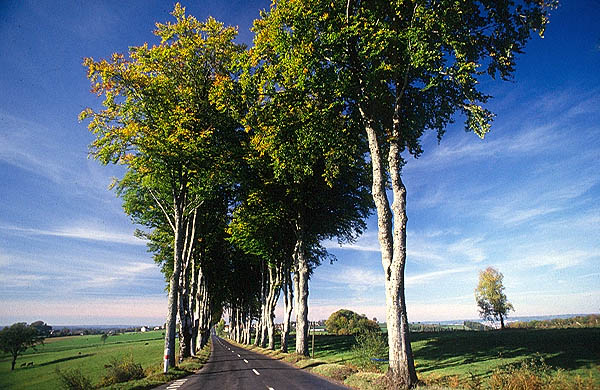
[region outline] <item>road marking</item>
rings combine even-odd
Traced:
[[[248,360],[244,359],[244,362],[247,363],[248,363]]]
[[[255,369],[252,370],[257,376],[261,374]]]
[[[188,379],[180,379],[175,381],[166,388],[168,390],[173,390],[177,389],[183,385],[187,380]]]
[[[268,390],[276,390],[274,388],[270,387],[268,387]]]
[[[239,354],[236,355],[239,357],[241,357],[241,355]]]

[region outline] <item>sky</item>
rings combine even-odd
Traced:
[[[423,139],[425,153],[418,159],[409,158],[402,175],[408,190],[406,294],[410,322],[473,319],[478,317],[474,294],[479,272],[491,265],[504,274],[505,293],[515,309],[511,316],[531,316],[600,312],[600,32],[598,0],[572,0],[553,12],[544,39],[534,38],[519,57],[513,81],[482,81],[483,89],[494,97],[487,106],[497,115],[490,134],[483,140],[464,130],[459,116],[439,144],[433,133]],[[86,107],[98,108],[101,100],[92,93],[82,63],[84,57],[105,58],[146,42],[155,43],[154,23],[171,20],[172,1],[51,1],[4,0],[0,2],[0,252],[0,325],[41,320],[53,325],[132,324],[163,324],[166,313],[165,282],[143,241],[132,236],[136,228],[122,210],[120,199],[107,188],[112,178],[123,175],[122,167],[104,166],[88,157],[88,146],[94,138],[76,116]],[[338,261],[317,267],[310,282],[309,319],[325,319],[333,312],[344,307],[383,321],[385,317],[384,282],[375,216],[368,219],[368,229],[355,243],[341,247],[335,242],[324,243]],[[183,1],[188,13],[203,21],[208,15],[239,28],[239,42],[251,44],[250,26],[269,1],[212,1]]]

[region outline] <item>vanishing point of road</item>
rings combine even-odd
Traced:
[[[227,390],[231,389],[250,390],[262,389],[267,390],[345,390],[349,388],[297,368],[291,365],[251,351],[235,346],[213,334],[211,355],[208,361],[201,370],[197,373],[156,388],[155,390],[191,390],[195,389],[210,390]]]

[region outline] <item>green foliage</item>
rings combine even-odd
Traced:
[[[77,368],[62,371],[58,369],[56,371],[62,389],[69,390],[91,390],[95,388],[92,383],[89,377],[86,376]]]
[[[356,336],[356,344],[353,348],[353,352],[358,366],[364,369],[372,370],[381,368],[386,362],[388,355],[388,351],[387,338],[381,333],[372,331],[370,332],[361,333]]]
[[[543,357],[538,355],[518,363],[512,364],[496,369],[492,374],[488,381],[488,388],[502,390],[592,390],[596,388],[596,384],[592,378],[580,378],[582,377],[569,378],[561,371],[556,372],[547,365]]]
[[[481,317],[488,320],[499,320],[503,329],[504,327],[504,319],[510,311],[514,309],[511,303],[509,303],[504,292],[503,277],[502,273],[489,266],[486,270],[480,272],[478,285],[475,291],[475,296]]]
[[[47,325],[47,324],[42,321],[36,321],[32,323],[29,325],[37,330],[39,335],[42,336],[47,337],[49,336],[52,329],[52,326]]]
[[[380,332],[379,325],[365,316],[361,315],[349,310],[341,309],[331,314],[326,323],[326,328],[329,333],[340,335],[347,335],[370,332]]]
[[[0,349],[5,352],[11,354],[12,358],[11,366],[11,370],[13,370],[18,356],[23,354],[27,349],[31,347],[35,348],[36,345],[43,342],[44,337],[39,334],[36,328],[29,326],[25,323],[16,323],[8,327],[6,327],[0,330]]]
[[[484,331],[491,330],[494,328],[487,325],[478,322],[470,321],[464,321],[464,326],[466,329],[478,331]]]
[[[219,337],[223,337],[224,336],[225,322],[225,321],[222,317],[221,319],[215,327],[215,330],[217,334]]]
[[[139,363],[134,363],[133,356],[129,355],[120,359],[112,357],[110,363],[105,366],[107,371],[100,382],[101,386],[107,386],[118,383],[126,382],[132,380],[144,378],[144,371],[142,367]]]
[[[596,314],[584,316],[577,316],[569,318],[561,319],[560,318],[547,320],[519,321],[508,324],[508,327],[512,328],[527,329],[543,329],[566,328],[583,328],[600,327],[600,315]]]

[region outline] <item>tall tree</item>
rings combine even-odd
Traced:
[[[286,29],[279,13],[264,14],[254,25],[255,36],[254,45],[240,60],[241,72],[238,80],[222,80],[221,89],[242,97],[242,103],[220,98],[223,107],[237,112],[237,116],[249,133],[252,147],[272,172],[268,180],[284,189],[284,203],[289,225],[292,229],[294,241],[294,279],[297,320],[296,335],[296,353],[308,355],[308,280],[313,267],[329,254],[319,244],[322,239],[337,237],[340,242],[353,240],[364,228],[364,220],[369,213],[371,204],[367,188],[368,176],[363,158],[366,148],[359,135],[359,131],[336,92],[328,87],[331,81],[336,75],[334,69],[317,70],[317,63],[304,63],[288,51],[311,52],[310,45],[296,46],[296,32]]]
[[[438,0],[368,1],[279,0],[271,9],[269,18],[279,22],[278,34],[272,37],[271,56],[292,65],[286,76],[292,78],[300,72],[310,76],[335,69],[335,77],[329,78],[328,88],[339,96],[339,101],[347,104],[345,112],[353,112],[360,118],[369,147],[372,176],[372,194],[378,217],[378,227],[385,281],[390,366],[387,375],[395,386],[412,388],[417,380],[409,337],[408,320],[404,291],[404,272],[406,261],[406,188],[400,175],[406,161],[402,154],[417,157],[422,153],[420,138],[428,130],[435,130],[440,140],[447,125],[452,122],[456,113],[464,114],[466,128],[483,137],[489,130],[494,115],[482,106],[490,99],[481,89],[479,82],[484,76],[510,78],[515,68],[516,55],[522,52],[533,31],[543,33],[553,1],[536,0],[496,1],[465,0],[453,1]],[[388,197],[388,187],[391,191],[392,201]]]
[[[240,47],[232,42],[238,32],[210,18],[205,23],[185,14],[185,9],[177,4],[172,14],[177,19],[175,23],[158,24],[154,34],[160,38],[160,44],[150,47],[146,44],[131,48],[127,59],[123,54],[114,54],[110,60],[95,61],[89,57],[85,60],[94,93],[105,96],[104,109],[97,112],[88,108],[80,114],[80,119],[91,118],[89,130],[97,136],[91,147],[91,154],[103,163],[118,163],[126,166],[130,174],[125,185],[133,185],[146,192],[154,201],[154,207],[161,211],[173,235],[173,270],[169,283],[169,295],[165,347],[169,354],[168,365],[175,365],[175,327],[178,310],[177,298],[186,245],[190,244],[188,233],[192,215],[202,200],[197,196],[203,180],[219,175],[229,152],[225,140],[235,129],[235,124],[210,104],[208,95],[216,77],[227,72],[227,62]]]
[[[478,284],[475,290],[475,297],[479,310],[480,316],[487,320],[491,320],[500,321],[501,329],[505,328],[504,320],[509,312],[514,309],[513,305],[509,303],[504,292],[503,277],[505,276],[493,267],[489,267],[483,271],[480,271]]]

